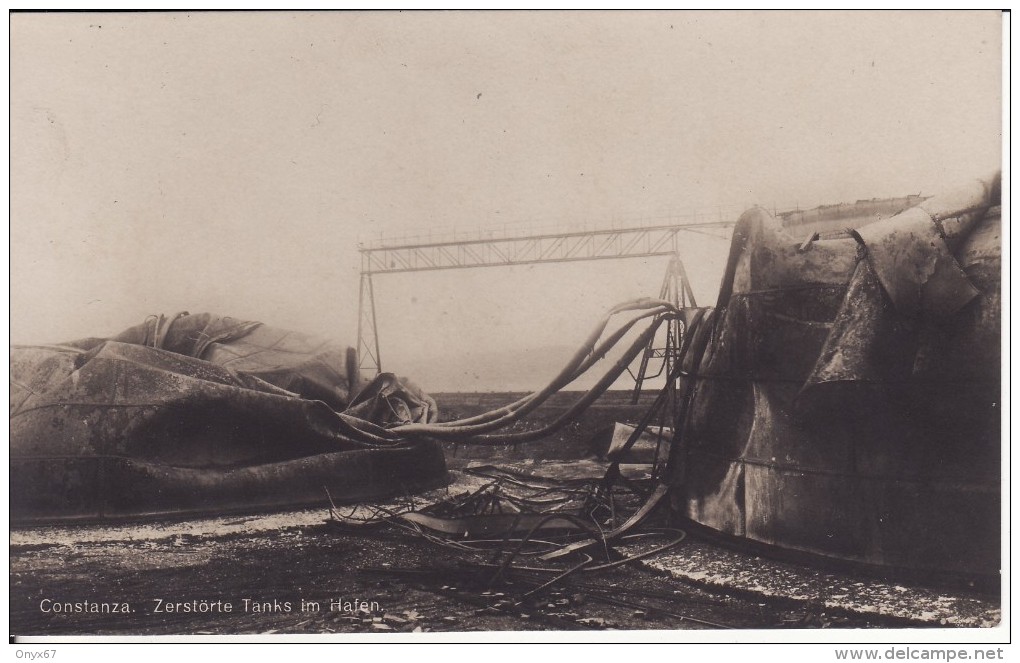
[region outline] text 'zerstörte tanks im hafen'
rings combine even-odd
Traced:
[[[155,613],[257,613],[330,612],[339,613],[380,612],[379,602],[355,597],[350,599],[340,597],[321,601],[302,599],[298,601],[260,600],[248,598],[232,601],[195,599],[186,601],[178,601],[156,598],[151,600],[144,611]],[[45,598],[40,601],[39,610],[45,613],[133,613],[139,610],[128,602],[66,601]]]

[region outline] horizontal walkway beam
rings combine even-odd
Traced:
[[[670,255],[677,253],[678,235],[682,232],[701,232],[708,229],[731,227],[735,222],[709,222],[696,224],[653,226],[635,228],[598,230],[501,238],[463,240],[437,243],[406,244],[389,246],[383,245],[360,249],[362,256],[362,273],[370,274],[427,271],[481,267],[581,261],[619,258]]]

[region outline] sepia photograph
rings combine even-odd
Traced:
[[[37,658],[61,643],[298,643],[623,642],[824,644],[813,659],[1002,659],[1009,632],[1008,388],[1002,324],[1009,181],[1004,166],[1004,74],[1009,14],[996,10],[556,10],[347,11],[10,11],[9,16],[9,634],[18,658]]]

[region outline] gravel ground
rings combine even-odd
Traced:
[[[175,534],[163,539],[113,540],[63,544],[24,544],[11,547],[11,631],[22,635],[289,634],[413,631],[495,631],[512,630],[766,628],[834,626],[860,628],[897,624],[888,620],[836,614],[819,606],[778,604],[707,589],[642,568],[620,568],[576,578],[515,607],[508,602],[534,586],[516,582],[487,585],[488,573],[467,573],[461,564],[488,561],[487,553],[455,552],[397,531],[373,536],[340,533],[325,525],[309,525],[290,529],[210,536]],[[46,599],[55,603],[126,603],[129,613],[45,612],[40,605]],[[210,612],[167,612],[169,602],[201,608],[201,600],[215,604]],[[308,601],[319,603],[319,612],[308,609]],[[233,612],[221,611],[228,601]]]

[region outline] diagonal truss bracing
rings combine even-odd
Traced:
[[[732,226],[733,222],[708,222],[695,224],[654,226],[487,239],[475,239],[449,242],[375,246],[360,249],[362,256],[362,272],[375,274],[527,264],[670,255],[676,252],[680,232]]]

